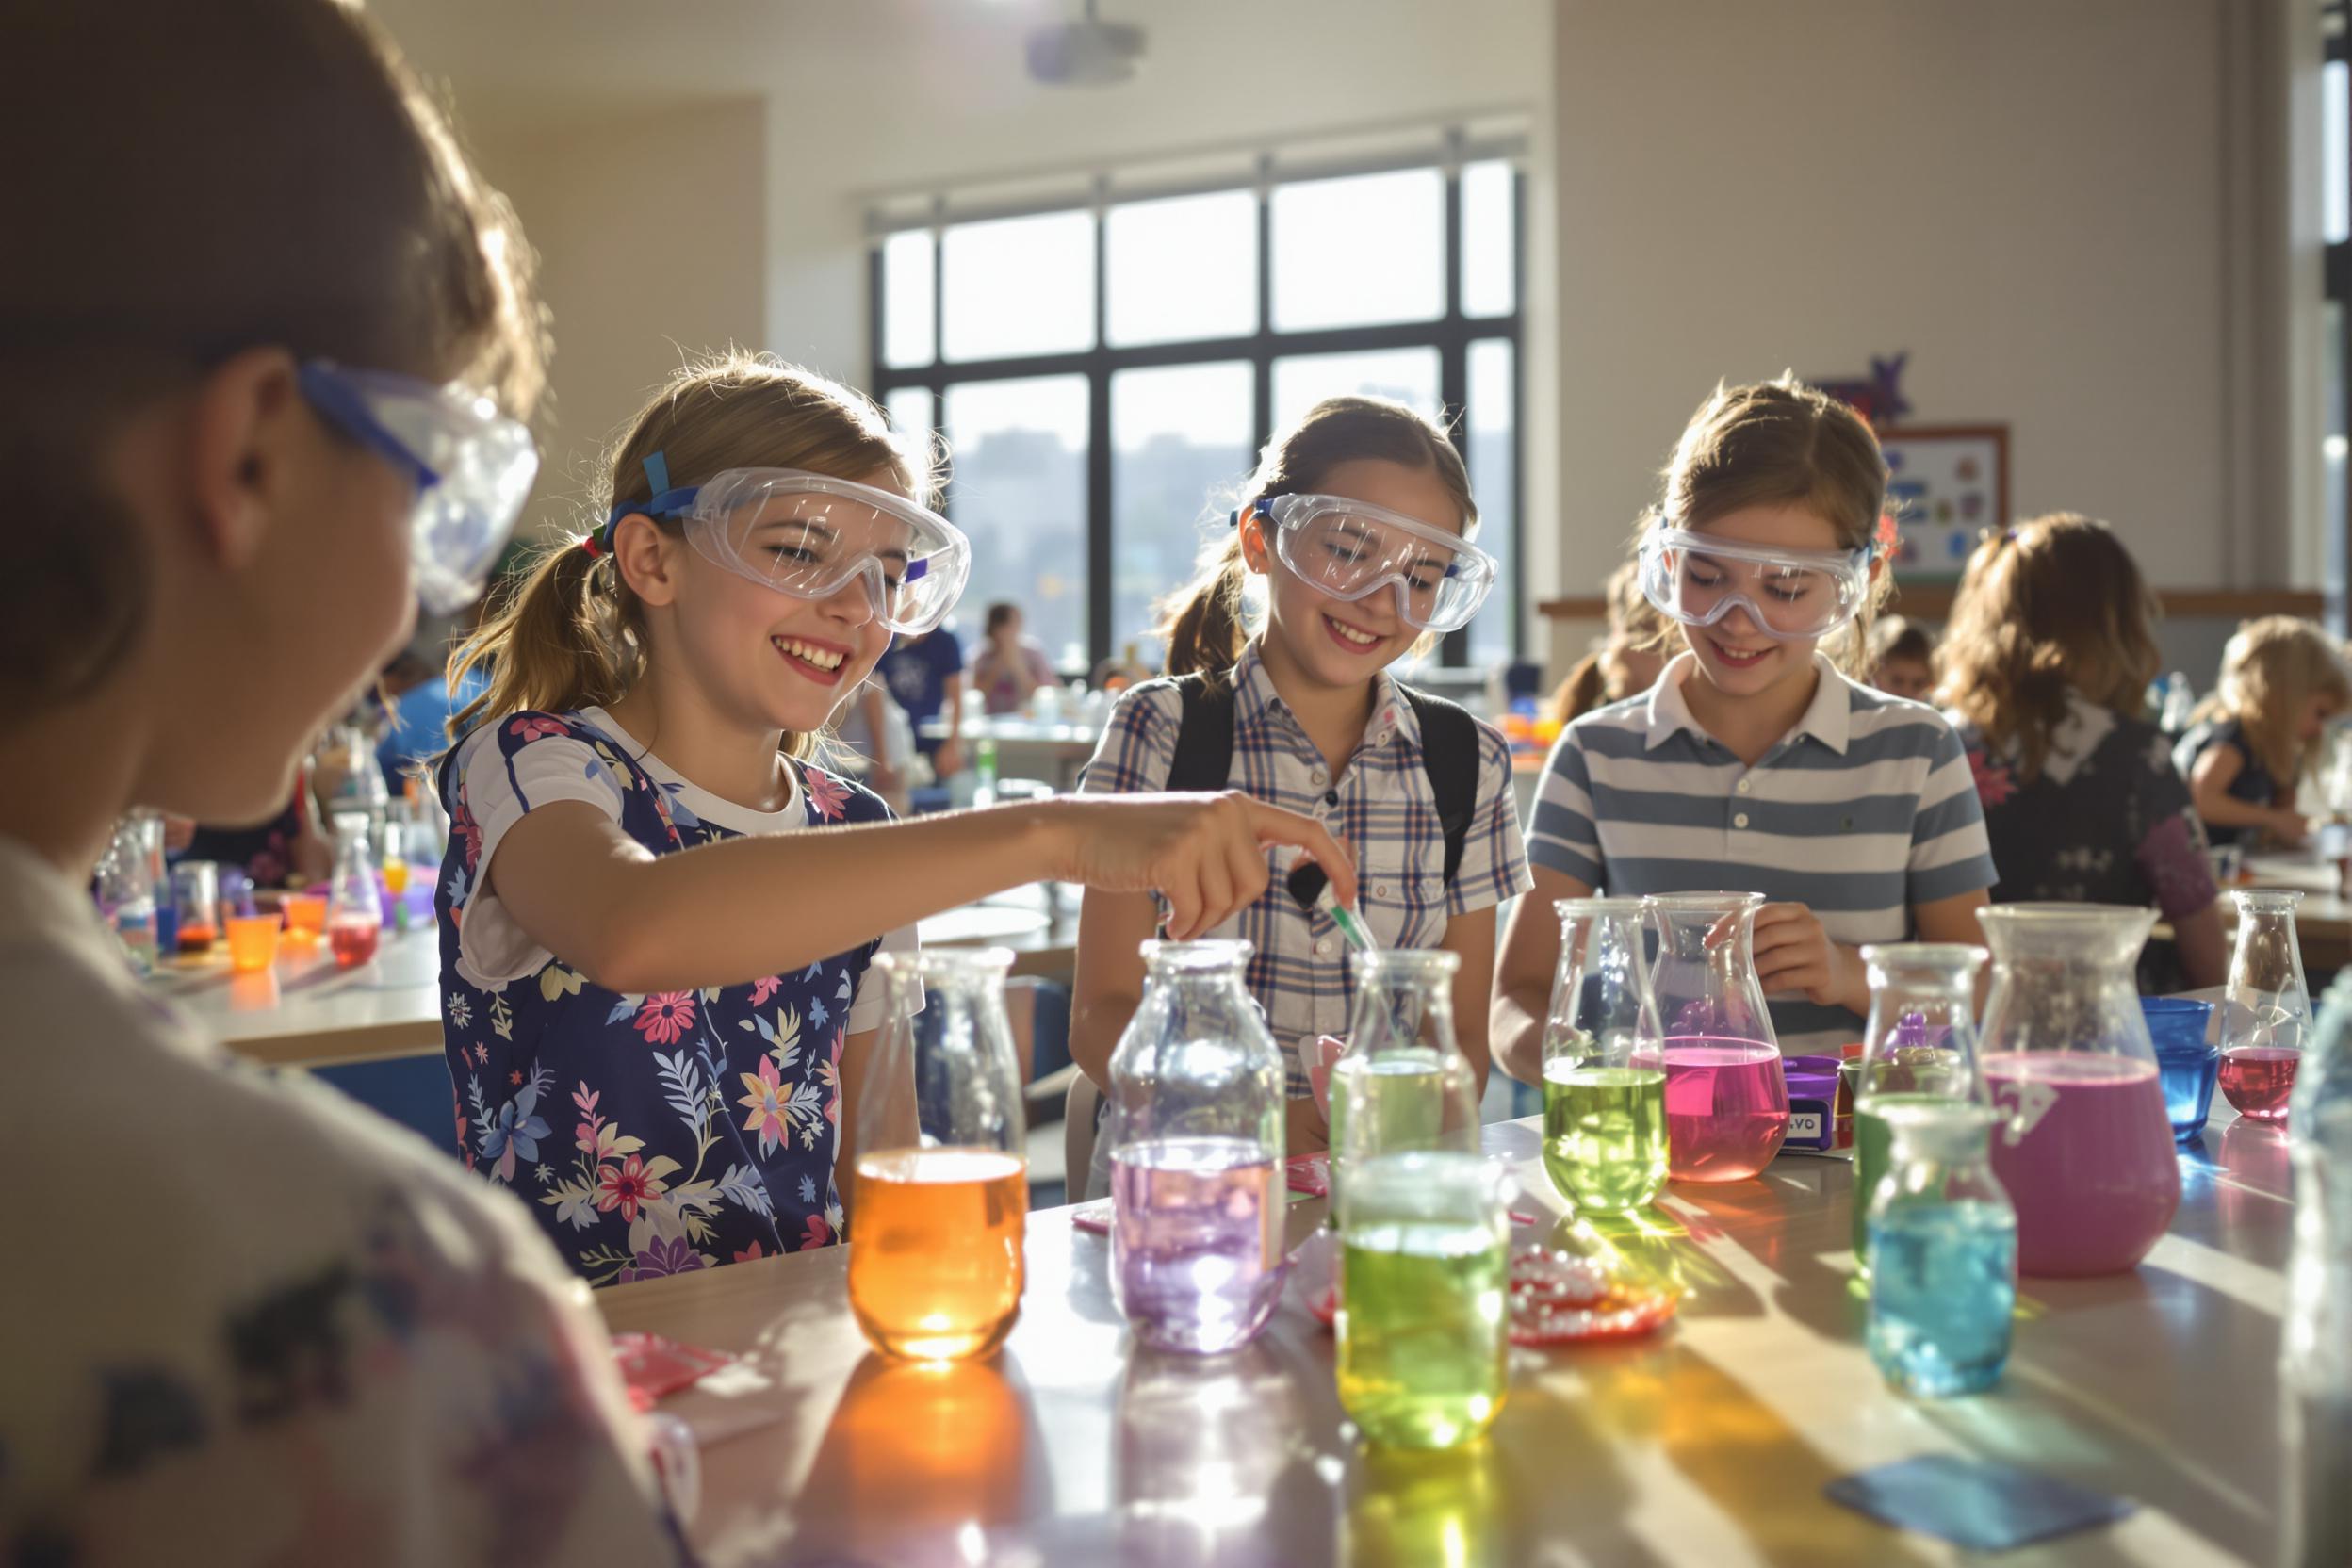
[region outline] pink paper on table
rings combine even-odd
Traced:
[[[734,1364],[737,1358],[727,1353],[688,1346],[654,1332],[627,1331],[612,1335],[615,1355],[632,1405],[641,1412],[650,1410],[660,1399],[694,1384],[712,1372]]]

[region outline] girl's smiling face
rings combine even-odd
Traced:
[[[1243,522],[1243,556],[1250,570],[1268,578],[1268,641],[1277,639],[1292,662],[1323,686],[1344,686],[1364,681],[1411,649],[1423,633],[1400,616],[1394,586],[1386,583],[1358,600],[1339,599],[1303,581],[1272,551],[1271,521],[1254,515]],[[1342,461],[1321,475],[1313,491],[1383,508],[1459,534],[1464,523],[1461,506],[1433,466],[1415,466],[1380,457]]]
[[[666,618],[667,642],[688,664],[695,680],[719,710],[747,727],[808,735],[825,727],[838,704],[863,682],[890,645],[891,634],[877,613],[864,575],[854,576],[836,592],[821,599],[804,599],[757,582],[707,558],[691,546],[681,551],[676,612]],[[799,549],[798,536],[757,524],[744,547],[754,551]],[[857,482],[906,497],[907,488],[897,475],[885,471],[858,477]],[[904,571],[904,565],[885,561],[885,572]]]
[[[1817,638],[1784,640],[1768,634],[1744,605],[1735,605],[1720,619],[1706,627],[1676,623],[1683,640],[1696,657],[1708,681],[1728,695],[1757,695],[1787,682],[1810,678]],[[1776,549],[1831,555],[1844,549],[1835,527],[1820,514],[1799,503],[1744,507],[1711,520],[1693,531],[1728,542]],[[1737,585],[1755,596],[1773,592],[1769,580]]]

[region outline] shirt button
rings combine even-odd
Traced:
[[[1750,793],[1752,789],[1752,779],[1743,777],[1738,781],[1736,788],[1738,792],[1744,795]]]
[[[1323,939],[1316,941],[1314,946],[1314,953],[1319,957],[1327,957],[1331,956],[1333,950],[1333,945],[1330,939]]]
[[[1328,783],[1328,776],[1325,769],[1317,768],[1311,773],[1311,782],[1319,788]]]
[[[1744,829],[1748,827],[1750,819],[1746,813],[1740,813],[1734,817],[1734,827]]]
[[[1340,796],[1338,792],[1334,789],[1327,791],[1324,799],[1326,806],[1336,807],[1340,804]]]
[[[1388,897],[1389,890],[1388,885],[1384,884],[1376,884],[1372,890],[1376,897]]]

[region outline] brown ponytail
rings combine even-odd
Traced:
[[[1276,434],[1263,449],[1257,468],[1243,486],[1242,510],[1278,496],[1313,492],[1333,467],[1355,459],[1377,459],[1433,471],[1460,507],[1462,536],[1471,537],[1478,518],[1463,460],[1444,430],[1404,403],[1374,397],[1352,395],[1327,399],[1312,406],[1296,424]],[[1238,662],[1250,637],[1244,596],[1249,575],[1236,525],[1208,553],[1200,576],[1163,603],[1160,633],[1167,643],[1166,675],[1203,674],[1215,684]]]
[[[730,468],[784,467],[861,482],[885,473],[926,505],[936,486],[938,457],[927,452],[919,463],[897,444],[881,411],[857,391],[767,356],[732,351],[683,367],[645,404],[610,452],[585,511],[592,533],[599,530],[613,505],[651,500],[645,460],[662,452],[675,484],[692,484]],[[488,689],[449,722],[452,740],[482,722],[527,710],[561,711],[617,702],[643,678],[651,650],[645,610],[609,556],[594,555],[575,537],[558,541],[451,657],[447,679],[453,692],[470,670],[487,673]],[[784,749],[797,758],[812,751],[814,737],[787,735]],[[657,526],[675,534],[682,522],[654,518]]]

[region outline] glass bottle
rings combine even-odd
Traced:
[[[2157,916],[2146,908],[2083,904],[1996,905],[1979,912],[1992,957],[1993,978],[1983,1022],[1980,1064],[1999,1122],[1993,1139],[1993,1168],[2017,1206],[2019,1269],[2030,1276],[2087,1276],[2132,1269],[2167,1229],[2180,1199],[2179,1164],[2158,1067],[2137,991],[2133,964]]]
[[[2275,1123],[2286,1118],[2304,1042],[2311,1028],[2311,1007],[2297,939],[2295,913],[2303,895],[2294,891],[2253,890],[2231,892],[2237,910],[2237,928],[2232,959],[2221,1006],[2219,1088],[2242,1117]]]
[[[376,859],[372,852],[369,822],[364,815],[346,811],[335,817],[335,848],[325,925],[333,957],[337,967],[354,967],[370,961],[379,948],[382,923],[382,908]]]
[[[143,827],[136,819],[126,819],[118,825],[112,841],[97,868],[97,902],[101,913],[117,936],[135,972],[143,976],[154,973],[158,956],[155,887]]]
[[[1878,1111],[1891,1136],[1890,1167],[1869,1205],[1870,1290],[1867,1339],[1871,1357],[1889,1384],[1902,1392],[1940,1397],[1981,1391],[1997,1382],[2008,1355],[2017,1290],[2018,1222],[2007,1192],[1994,1174],[1987,1146],[1994,1115],[1974,1102],[1931,1097],[1888,1097]]]
[[[1787,1134],[1789,1103],[1777,1040],[1753,961],[1753,923],[1765,900],[1760,893],[1715,892],[1646,897],[1642,908],[1658,932],[1659,945],[1651,971],[1653,1000],[1663,1033],[1662,1054],[1671,1179],[1722,1183],[1756,1176],[1772,1162]]]
[[[1478,1093],[1474,1071],[1461,1051],[1453,1027],[1452,978],[1459,966],[1458,955],[1438,951],[1386,949],[1355,955],[1356,985],[1346,1048],[1332,1069],[1329,1092],[1331,1209],[1345,1226],[1345,1184],[1349,1162],[1406,1150],[1446,1149],[1476,1155],[1478,1148]]]
[[[1014,1326],[1025,1280],[1025,1115],[1003,991],[1012,954],[996,948],[878,955],[872,965],[885,986],[885,1016],[858,1107],[849,1224],[848,1294],[854,1314],[870,1343],[888,1355],[924,1361],[962,1360],[994,1352]]]
[[[1284,1071],[1282,1059],[1250,996],[1243,976],[1250,943],[1217,941],[1143,943],[1147,975],[1139,1004],[1109,1063],[1110,1087],[1102,1136],[1108,1144],[1113,1201],[1111,1283],[1115,1299],[1143,1343],[1159,1349],[1215,1354],[1245,1345],[1262,1331],[1280,1298],[1285,1272]]]
[[[2302,1568],[2352,1561],[2352,1491],[2344,1481],[2352,1472],[2352,977],[2329,988],[2311,1038],[2310,1057],[2295,1086],[2286,1135],[2293,1174],[2294,1227],[2289,1262],[2280,1376],[2284,1416],[2282,1561]]]
[[[1580,1211],[1615,1214],[1641,1209],[1655,1198],[1666,1179],[1667,1159],[1661,1034],[1647,985],[1642,900],[1631,898],[1559,900],[1554,906],[1562,925],[1560,955],[1544,1040],[1544,1168],[1560,1193]]]
[[[1976,1062],[1975,982],[1987,956],[1984,949],[1970,945],[1902,943],[1864,946],[1860,951],[1871,990],[1864,1054],[1856,1081],[1853,1240],[1857,1262],[1868,1262],[1868,1213],[1890,1157],[1888,1112],[1901,1105],[1947,1102],[1988,1103]]]
[[[1424,1147],[1355,1158],[1342,1212],[1335,1368],[1339,1401],[1364,1435],[1377,1445],[1443,1449],[1473,1441],[1490,1426],[1507,1395],[1509,1222],[1501,1172],[1477,1153]]]

